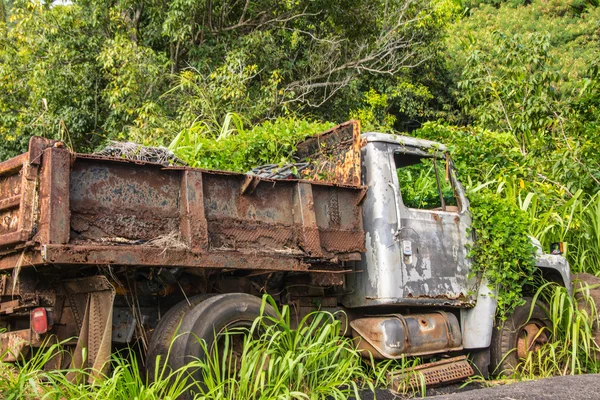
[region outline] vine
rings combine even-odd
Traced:
[[[483,274],[491,286],[497,289],[498,311],[498,317],[504,320],[517,306],[524,304],[524,287],[532,283],[535,267],[535,249],[528,235],[528,214],[520,209],[515,203],[510,201],[489,190],[478,192],[470,194],[472,220],[472,228],[475,233],[475,241],[470,250],[469,256],[473,259],[473,272]]]

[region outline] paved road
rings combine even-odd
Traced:
[[[535,381],[520,382],[488,388],[481,388],[474,386],[463,388],[459,385],[455,385],[429,390],[425,399],[434,400],[543,400],[600,400],[600,374],[591,374],[589,375],[581,375],[549,378]],[[378,390],[376,396],[371,393],[364,392],[361,396],[361,400],[399,400],[403,398],[395,396],[390,391]],[[419,395],[411,397],[413,399],[420,399]]]
[[[557,400],[578,400],[582,399],[589,400],[593,400],[600,399],[600,374],[592,374],[588,375],[583,375],[559,377],[548,378],[535,381],[520,382],[508,385],[499,386],[490,388],[480,389],[446,395],[427,397],[427,399],[436,400],[478,400],[482,399],[497,400],[544,400],[548,399]]]

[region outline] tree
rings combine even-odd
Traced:
[[[510,37],[497,32],[494,48],[485,53],[475,48],[469,55],[458,86],[460,92],[459,103],[468,115],[477,120],[480,125],[495,130],[507,131],[513,134],[523,154],[527,154],[529,148],[551,140],[552,131],[557,123],[556,116],[561,114],[564,110],[555,86],[559,78],[552,68],[552,60],[548,53],[549,41],[547,36],[535,34],[525,36],[517,35]]]
[[[0,158],[22,151],[30,135],[37,134],[61,138],[81,150],[93,149],[109,138],[133,139],[147,143],[166,144],[182,130],[208,124],[218,131],[228,113],[236,114],[248,125],[284,115],[316,115],[324,119],[345,120],[352,109],[360,106],[361,95],[373,89],[387,91],[398,85],[406,92],[407,80],[419,79],[418,73],[411,77],[405,71],[422,67],[437,56],[437,43],[457,7],[452,0],[343,0],[334,4],[323,0],[278,1],[272,0],[175,0],[171,2],[131,0],[81,0],[65,6],[39,1],[16,0],[13,5],[0,50],[0,133],[5,141]],[[418,93],[421,89],[418,84],[409,93]]]

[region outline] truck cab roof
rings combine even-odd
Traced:
[[[446,146],[438,142],[422,139],[401,135],[372,132],[366,132],[361,135],[361,138],[367,140],[367,142],[383,142],[412,147],[424,150],[429,149],[435,149],[439,151],[444,152],[448,150]]]

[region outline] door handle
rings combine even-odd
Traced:
[[[400,216],[401,214],[399,202],[400,202],[400,195],[398,187],[397,187],[391,183],[388,182],[388,184],[392,189],[392,191],[394,195],[394,201],[396,214],[397,218],[396,231],[394,234],[394,240],[398,240],[399,238],[400,233],[401,229],[401,218]]]

